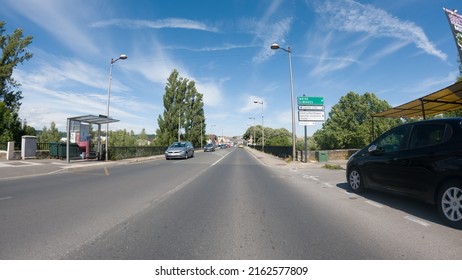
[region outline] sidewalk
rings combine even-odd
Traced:
[[[307,163],[299,161],[290,161],[288,162],[281,158],[279,158],[273,155],[264,153],[258,150],[250,148],[245,148],[258,159],[262,161],[265,164],[269,166],[286,166],[290,167],[309,168],[321,168],[328,164],[331,165],[339,165],[342,169],[346,170],[347,160],[330,160],[326,162],[319,162],[309,158]]]
[[[52,174],[68,170],[79,169],[83,168],[104,167],[146,161],[151,160],[164,159],[163,155],[129,159],[117,161],[112,161],[82,160],[73,160],[68,164],[66,160],[54,159],[38,159],[16,160],[12,160],[0,159],[0,181],[8,179],[24,178]]]
[[[53,159],[44,159],[12,160],[0,159],[0,182],[4,180],[11,179],[30,177],[52,174],[69,170],[98,167],[107,167],[117,165],[121,165],[145,161],[164,159],[164,155],[158,155],[156,156],[128,159],[117,161],[108,161],[110,162],[91,160],[74,160],[69,163],[65,160]],[[274,167],[314,168],[321,168],[327,164],[338,165],[344,169],[346,169],[346,160],[337,160],[325,162],[310,161],[307,163],[297,161],[293,162],[287,162],[284,160],[273,155],[264,153],[260,151],[246,147],[245,149],[266,165]]]

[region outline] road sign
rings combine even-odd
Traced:
[[[303,121],[299,121],[299,125],[301,126],[305,126],[309,125],[312,126],[316,124],[316,122]]]
[[[325,121],[325,112],[323,111],[299,111],[299,121]]]
[[[298,108],[300,110],[325,110],[325,106],[309,105],[299,105]]]
[[[298,101],[298,105],[324,105],[324,98],[322,97],[316,97],[300,96],[302,97],[297,97]]]

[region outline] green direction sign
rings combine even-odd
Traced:
[[[302,97],[298,97],[298,105],[324,105],[324,98],[322,97],[316,97],[300,96]]]

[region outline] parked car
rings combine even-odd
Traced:
[[[387,131],[366,147],[353,154],[348,161],[346,174],[348,183],[354,192],[361,192],[367,189],[373,189],[398,193],[425,201],[436,205],[439,213],[446,224],[456,228],[462,229],[462,118],[451,118],[449,119],[434,119],[404,124]]]
[[[215,151],[215,147],[214,144],[210,143],[209,143],[205,145],[204,148],[204,152],[208,152],[208,151],[212,152],[210,151]]]
[[[187,159],[189,157],[193,157],[194,155],[194,148],[192,144],[188,141],[184,141],[182,142],[175,142],[170,145],[165,152],[165,157],[167,160],[173,158],[183,158]]]

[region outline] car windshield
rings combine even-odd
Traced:
[[[181,143],[178,142],[174,143],[169,147],[175,148],[184,147],[186,146],[185,143]]]

